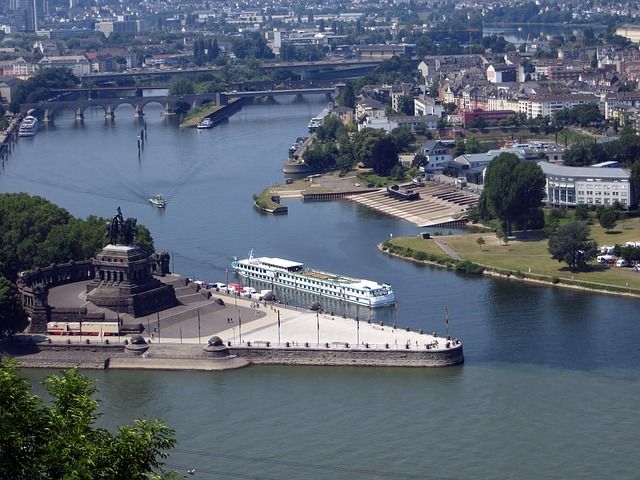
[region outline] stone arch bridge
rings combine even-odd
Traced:
[[[133,109],[133,113],[135,117],[144,115],[144,108],[151,103],[160,104],[164,109],[164,114],[169,115],[175,113],[177,105],[181,103],[186,103],[193,107],[206,104],[227,105],[230,98],[240,98],[271,97],[289,95],[315,94],[323,93],[330,97],[337,94],[337,87],[329,87],[325,88],[314,88],[233,92],[223,92],[203,94],[194,94],[140,97],[134,96],[129,97],[62,101],[46,101],[35,103],[21,104],[21,113],[36,109],[41,114],[45,122],[53,121],[58,113],[64,110],[70,110],[74,112],[76,120],[84,119],[84,113],[87,108],[100,107],[104,109],[106,119],[111,120],[115,118],[115,110],[122,105],[130,105]]]

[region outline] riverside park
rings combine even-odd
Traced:
[[[380,247],[392,254],[459,270],[479,273],[483,270],[487,274],[534,282],[550,283],[560,287],[581,288],[605,292],[640,296],[640,273],[633,268],[598,263],[595,259],[587,263],[586,267],[580,270],[571,270],[567,265],[552,258],[548,250],[549,235],[543,231],[518,232],[506,240],[498,238],[493,230],[455,235],[434,236],[428,240],[421,236],[393,238],[383,243]],[[640,218],[630,218],[618,221],[614,228],[607,231],[590,219],[590,238],[596,242],[598,247],[606,245],[611,246],[616,244],[624,246],[626,242],[640,242]],[[561,219],[561,224],[572,220],[570,212],[569,217]],[[477,267],[469,269],[469,262],[473,262]]]

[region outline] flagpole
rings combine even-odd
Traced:
[[[201,326],[199,309],[198,307],[197,311],[198,329],[198,343],[201,344]]]
[[[445,323],[446,335],[448,338],[449,334],[449,328],[448,311],[448,307],[445,307]]]
[[[278,335],[278,345],[280,345],[280,325],[281,327],[280,320],[280,312],[278,309],[277,313],[277,317]]]

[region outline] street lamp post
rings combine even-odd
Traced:
[[[198,307],[197,312],[198,330],[198,343],[201,344],[201,325],[199,309]]]

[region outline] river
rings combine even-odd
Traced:
[[[0,169],[0,192],[21,191],[42,195],[78,216],[113,214],[117,206],[151,229],[157,248],[172,252],[177,272],[210,281],[225,281],[225,271],[233,255],[244,256],[252,249],[258,254],[299,260],[319,268],[392,283],[397,293],[400,307],[390,314],[398,324],[443,333],[445,307],[449,312],[450,332],[464,341],[466,365],[442,370],[258,367],[225,373],[89,371],[99,384],[103,425],[110,427],[140,416],[162,417],[177,432],[179,443],[168,464],[183,471],[197,467],[196,478],[240,478],[277,479],[285,477],[320,479],[381,478],[636,478],[639,470],[636,401],[640,395],[639,300],[537,287],[507,281],[467,276],[388,258],[374,247],[386,237],[419,233],[413,225],[380,215],[348,201],[318,203],[288,202],[288,216],[263,216],[252,208],[251,195],[282,179],[281,167],[291,141],[305,133],[307,121],[324,107],[324,97],[306,97],[307,102],[248,106],[225,123],[209,131],[179,130],[174,119],[161,118],[159,106],[148,106],[144,120],[135,121],[130,109],[118,108],[114,125],[105,123],[101,110],[88,111],[83,125],[76,125],[70,112],[30,139],[22,139]],[[152,208],[146,198],[160,191],[168,197],[166,212]],[[138,159],[136,142],[145,121],[149,139]],[[28,371],[35,385],[49,371]]]

